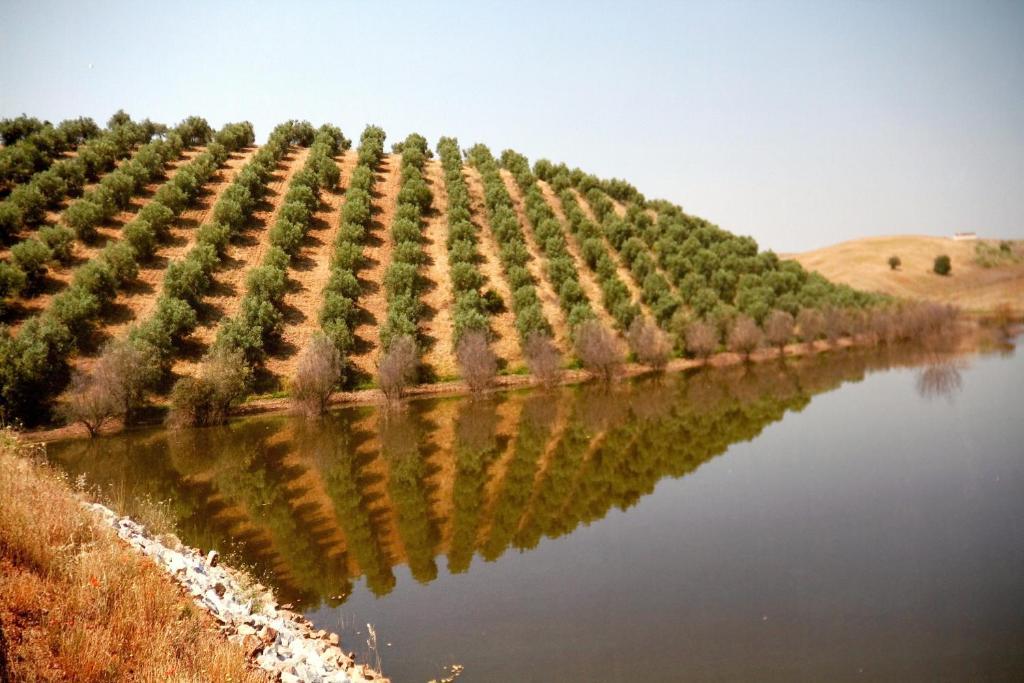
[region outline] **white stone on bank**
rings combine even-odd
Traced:
[[[340,649],[338,636],[334,633],[316,632],[304,617],[278,608],[269,591],[262,595],[258,605],[250,598],[241,597],[253,593],[241,586],[234,574],[219,564],[219,554],[212,549],[206,557],[172,538],[173,549],[148,534],[143,526],[126,517],[120,517],[102,504],[84,503],[86,507],[93,511],[115,530],[119,537],[149,557],[168,573],[192,595],[196,602],[219,621],[229,640],[240,644],[260,668],[280,678],[283,683],[357,683],[387,681],[364,665],[358,665]]]

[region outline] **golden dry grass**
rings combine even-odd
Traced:
[[[975,256],[977,241],[955,241],[950,238],[925,236],[888,236],[858,239],[803,253],[782,256],[797,260],[807,269],[817,271],[828,279],[868,291],[880,292],[900,297],[930,300],[955,304],[968,311],[983,312],[991,311],[1001,304],[1009,304],[1017,309],[1024,307],[1024,260],[986,268],[977,263]],[[946,254],[951,258],[952,270],[950,276],[939,276],[932,271],[935,256]],[[887,260],[894,255],[901,259],[903,265],[897,270],[890,269]],[[1024,250],[1018,241],[1014,246],[1018,254]],[[997,246],[999,241],[983,240]]]
[[[85,511],[68,482],[5,431],[0,434],[0,616],[7,652],[0,652],[0,666],[5,656],[11,681],[267,681],[267,677],[250,667],[241,649],[227,642],[216,631],[212,622],[155,564],[122,544],[113,532]]]

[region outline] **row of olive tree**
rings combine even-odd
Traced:
[[[643,195],[632,185],[624,180],[615,178],[607,180],[600,179],[595,176],[584,172],[578,168],[570,169],[564,164],[555,164],[546,159],[541,159],[534,163],[534,174],[539,178],[552,185],[556,190],[560,192],[570,186],[575,188],[584,194],[589,194],[590,189],[596,189],[622,202],[635,203],[642,206],[646,201]]]
[[[405,337],[420,341],[419,320],[424,309],[420,298],[426,282],[419,271],[426,257],[422,247],[423,214],[432,206],[433,194],[423,177],[424,166],[430,154],[426,139],[413,132],[401,144],[401,181],[394,218],[391,226],[392,260],[384,274],[383,283],[387,299],[387,316],[380,331],[381,351],[387,353],[395,340]]]
[[[448,227],[447,248],[454,303],[453,322],[454,330],[453,341],[457,348],[460,341],[467,332],[474,331],[490,336],[490,317],[503,303],[494,291],[482,289],[488,283],[478,267],[482,260],[478,247],[479,242],[477,226],[472,222],[472,213],[468,186],[463,176],[463,160],[457,139],[443,136],[438,142],[437,149],[443,169],[448,200]]]
[[[372,195],[375,182],[375,172],[383,157],[386,134],[380,127],[369,125],[363,131],[358,149],[357,163],[347,187],[337,235],[331,260],[331,274],[323,294],[323,302],[319,315],[322,330],[342,357],[348,356],[354,341],[354,331],[358,323],[360,312],[357,302],[361,293],[361,287],[357,274],[365,266],[363,252],[372,219]]]
[[[296,132],[290,140],[294,144],[301,144],[309,138],[305,131],[314,130],[310,152],[302,169],[294,174],[269,234],[270,246],[260,265],[249,271],[246,280],[246,291],[241,300],[241,309],[238,315],[223,322],[219,328],[215,346],[241,352],[250,365],[255,366],[263,360],[268,344],[279,337],[283,324],[282,304],[287,285],[287,272],[292,260],[311,224],[313,215],[319,205],[322,182],[330,176],[337,183],[337,175],[324,170],[324,159],[334,165],[333,158],[342,148],[346,141],[338,129],[326,124],[317,130],[305,123],[296,125]]]
[[[43,227],[35,236],[25,238],[12,247],[9,262],[0,264],[0,297],[16,296],[31,297],[37,292],[49,263],[55,260],[66,264],[71,258],[73,237],[77,235],[81,240],[93,240],[96,236],[96,228],[127,207],[131,200],[146,184],[163,175],[167,164],[181,154],[183,140],[206,142],[210,136],[205,120],[192,117],[181,124],[163,140],[153,141],[141,147],[132,159],[104,177],[97,188],[88,192],[61,215],[64,225]],[[158,203],[175,208],[203,183],[213,169],[207,164],[185,167],[172,183],[165,184],[154,198]],[[151,212],[158,209],[146,207]]]
[[[109,243],[98,256],[75,270],[69,287],[54,297],[43,313],[28,320],[15,338],[5,328],[0,335],[0,407],[3,419],[36,422],[47,419],[53,398],[60,393],[68,378],[68,358],[91,332],[93,324],[111,305],[118,291],[137,276],[140,260],[146,260],[125,233],[125,239]],[[225,162],[230,152],[223,144],[216,143],[181,169],[183,179],[179,181],[177,176],[160,187],[150,204],[160,206],[169,213],[168,224],[196,197],[200,188],[193,180],[204,182]],[[241,137],[228,133],[223,139],[232,143]],[[176,190],[172,193],[160,192],[170,185]],[[163,202],[169,197],[175,200],[171,206]]]
[[[616,321],[622,330],[627,330],[640,313],[640,309],[637,303],[633,301],[630,291],[623,280],[618,276],[617,265],[609,252],[609,248],[604,240],[600,226],[587,218],[572,190],[566,189],[560,193],[560,200],[572,231],[580,243],[581,254],[586,264],[595,274],[601,287],[603,304]]]
[[[491,230],[500,248],[499,254],[505,275],[512,293],[512,309],[516,317],[516,328],[524,348],[532,336],[550,337],[552,333],[551,325],[544,315],[536,288],[536,283],[527,266],[530,259],[522,227],[519,223],[512,200],[500,175],[499,166],[486,146],[477,143],[467,152],[467,161],[480,172],[484,187],[484,198]]]
[[[37,173],[46,170],[57,157],[99,134],[101,130],[93,119],[83,117],[66,120],[55,126],[48,122],[41,122],[36,119],[23,116],[0,121],[0,139],[3,143],[0,153],[0,187],[9,186],[25,182]]]
[[[97,180],[101,174],[114,168],[118,160],[128,157],[138,145],[143,144],[166,131],[166,127],[146,120],[140,123],[118,119],[118,123],[112,125],[103,133],[94,137],[80,147],[74,158],[58,160],[47,169],[32,176],[28,181],[13,188],[7,198],[0,202],[0,241],[8,241],[25,228],[37,225],[45,219],[47,209],[57,208],[67,196],[79,196],[87,183]]]
[[[536,241],[545,258],[543,269],[559,298],[560,305],[566,316],[570,329],[574,329],[583,322],[594,318],[595,314],[580,284],[576,265],[569,252],[564,232],[552,209],[545,199],[525,158],[511,150],[504,150],[500,161],[512,174],[523,193],[525,213],[532,226]]]
[[[616,215],[612,202],[601,188],[593,187],[587,191],[586,199],[601,225],[601,229],[612,248],[616,250],[625,266],[629,269],[635,282],[639,285],[642,300],[651,310],[658,323],[663,327],[668,327],[673,316],[682,306],[682,299],[673,292],[669,283],[659,271],[648,247],[639,235],[635,220],[640,213],[638,205],[631,205],[633,219],[627,220]]]

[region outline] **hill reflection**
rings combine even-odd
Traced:
[[[545,538],[557,538],[605,516],[612,508],[629,509],[666,477],[682,477],[738,442],[753,439],[767,426],[806,406],[812,397],[878,369],[921,361],[914,351],[845,352],[794,362],[714,369],[622,383],[609,388],[589,384],[547,392],[519,391],[476,401],[452,398],[413,402],[402,413],[390,414],[368,407],[343,409],[318,422],[283,416],[250,418],[223,427],[183,431],[147,430],[97,440],[52,444],[49,455],[74,476],[81,474],[130,514],[145,500],[164,501],[184,543],[202,548],[216,547],[272,583],[281,600],[305,609],[343,603],[361,576],[375,596],[387,595],[396,585],[395,566],[405,564],[417,582],[435,580],[442,561],[452,574],[468,571],[475,556],[492,562],[510,550],[528,551]]]

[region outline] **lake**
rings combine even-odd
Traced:
[[[788,680],[1024,680],[1024,360],[1011,349],[955,358],[913,350],[841,351],[798,361],[706,370],[623,382],[610,388],[589,384],[546,392],[523,390],[480,400],[449,398],[412,401],[402,412],[389,414],[374,407],[344,408],[317,422],[288,416],[251,417],[217,428],[178,431],[144,429],[107,438],[50,444],[50,458],[127,511],[145,516],[158,500],[187,544],[220,550],[264,579],[318,627],[340,632],[344,647],[368,657],[396,682],[442,679],[454,663],[465,667],[459,681]],[[367,623],[376,630],[376,648],[367,647]]]

